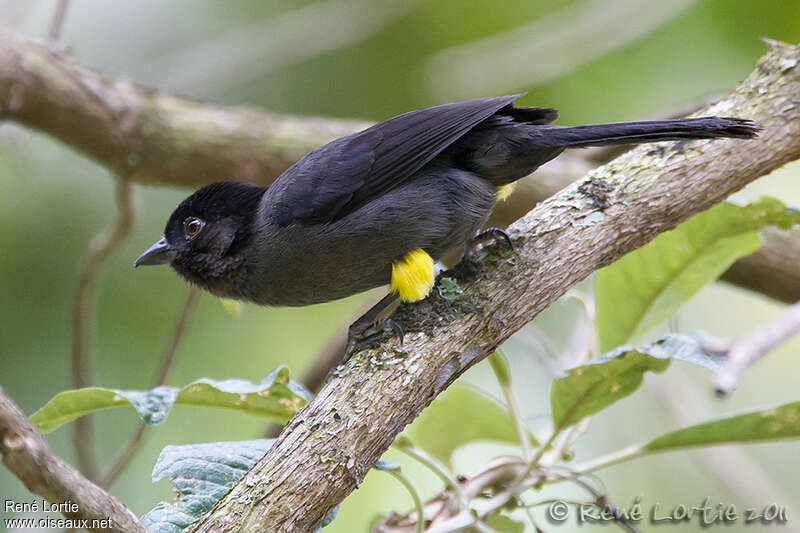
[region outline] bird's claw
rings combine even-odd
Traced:
[[[495,246],[502,242],[507,251],[511,251],[515,248],[509,235],[502,229],[494,227],[491,227],[478,234],[470,240],[467,246],[467,255],[473,255],[485,245],[490,246]]]

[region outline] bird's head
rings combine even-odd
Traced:
[[[259,202],[265,189],[251,184],[234,182],[218,182],[198,190],[178,205],[169,218],[163,236],[136,259],[134,266],[169,264],[181,275],[190,281],[198,284],[217,294],[228,296],[231,290],[226,283],[225,276],[242,265],[245,257],[244,251],[252,239],[252,230],[257,214]]]

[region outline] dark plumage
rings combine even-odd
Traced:
[[[180,275],[220,296],[248,300],[267,305],[304,305],[336,299],[389,283],[393,276],[432,277],[421,265],[410,265],[411,271],[393,272],[400,259],[413,250],[423,250],[435,259],[469,240],[485,223],[499,188],[528,174],[566,149],[599,145],[723,137],[753,138],[758,130],[752,122],[734,118],[705,118],[567,127],[551,125],[558,115],[555,109],[512,106],[518,95],[453,103],[407,113],[321,147],[292,165],[268,189],[240,183],[216,183],[201,189],[181,203],[169,219],[163,238],[137,260],[137,264],[170,263]]]

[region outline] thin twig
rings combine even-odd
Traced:
[[[434,457],[422,450],[411,446],[397,446],[396,444],[395,448],[413,458],[425,466],[430,470],[454,493],[459,504],[459,509],[467,508],[469,503],[461,489],[461,485],[451,471]]]
[[[770,351],[796,334],[800,333],[800,301],[789,307],[788,311],[776,320],[752,331],[734,342],[729,348],[727,362],[717,375],[715,381],[715,389],[720,394],[728,394],[735,388],[741,375],[746,369],[764,356]]]
[[[192,285],[189,290],[184,306],[169,345],[165,353],[153,384],[153,388],[164,385],[170,372],[173,367],[187,333],[199,296],[199,289]],[[103,487],[109,487],[124,470],[139,450],[143,442],[148,426],[144,423],[140,423],[136,430],[108,470],[98,478],[98,484]]]
[[[166,351],[153,383],[154,388],[165,384],[170,373],[173,368],[181,348],[196,308],[200,293],[199,289],[195,286],[191,286],[188,293],[180,316],[175,328],[169,345]]]
[[[119,178],[115,186],[116,214],[107,227],[90,241],[88,251],[78,275],[78,283],[73,303],[73,335],[71,355],[73,385],[77,388],[83,388],[90,385],[90,364],[89,353],[91,321],[95,286],[101,266],[115,247],[120,243],[130,230],[134,216],[132,201],[132,186],[127,179]],[[80,469],[89,479],[96,479],[98,472],[92,435],[91,417],[87,415],[76,420],[74,426],[74,444]]]
[[[422,501],[418,490],[412,481],[398,469],[393,470],[383,470],[397,479],[408,491],[412,498],[417,515],[416,526],[416,533],[423,533],[425,526],[424,509],[423,511]]]
[[[48,42],[50,46],[56,45],[60,38],[66,15],[67,9],[69,5],[69,0],[59,0],[48,31]]]
[[[87,479],[74,468],[52,453],[41,434],[28,420],[16,404],[0,390],[0,452],[3,462],[12,473],[24,483],[27,489],[54,504],[69,502],[76,504],[74,512],[63,512],[64,516],[75,521],[73,525],[94,531],[129,533],[148,533],[133,512],[124,506],[121,502]],[[99,526],[91,525],[93,520],[108,521]],[[80,524],[77,520],[88,520],[87,525]]]
[[[500,348],[488,358],[490,365],[501,388],[507,404],[507,409],[515,424],[515,427],[518,434],[524,460],[529,461],[531,458],[531,443],[528,429],[522,417],[518,402],[512,388],[507,358]]]

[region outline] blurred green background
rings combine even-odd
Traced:
[[[727,89],[745,77],[765,48],[760,37],[800,42],[800,2],[781,0],[604,0],[379,0],[326,1],[72,0],[61,39],[79,62],[144,84],[214,103],[255,106],[286,112],[379,120],[411,109],[465,97],[528,91],[521,104],[559,107],[561,124],[653,117]],[[0,383],[28,415],[70,384],[71,299],[75,289],[76,268],[89,240],[113,215],[113,180],[107,171],[45,136],[5,124],[0,131]],[[131,235],[110,258],[101,277],[91,342],[94,383],[113,388],[148,388],[186,295],[187,286],[168,268],[133,270],[132,259],[160,235],[167,216],[188,190],[135,186],[136,222]],[[241,318],[232,317],[213,297],[204,294],[170,385],[182,385],[200,377],[258,379],[281,363],[299,378],[330,339],[365,302],[365,296],[302,309],[265,309],[246,304]],[[714,502],[733,502],[741,509],[769,502],[749,501],[753,487],[766,487],[763,495],[787,506],[800,501],[798,444],[789,442],[656,456],[600,472],[616,504],[629,505],[639,495],[644,505],[699,505],[707,495]],[[641,392],[597,416],[574,452],[583,459],[721,412],[798,400],[799,340],[792,341],[750,371],[735,396],[721,401],[712,396],[708,373],[675,362],[665,375],[649,376]],[[262,420],[229,412],[177,406],[164,425],[151,429],[149,441],[111,490],[140,515],[171,494],[167,481],[151,484],[150,471],[161,448],[167,444],[255,438],[263,434]],[[546,430],[549,387],[554,372],[536,337],[546,336],[557,347],[564,344],[577,305],[567,300],[557,305],[505,345],[524,414],[535,430]],[[782,306],[757,295],[719,284],[706,289],[677,316],[677,329],[705,329],[719,336],[734,336],[781,313]],[[348,500],[327,532],[363,531],[378,512],[408,510],[411,499],[391,477],[373,472]],[[1,21],[36,39],[45,36],[55,1],[0,2]],[[95,416],[99,457],[106,465],[139,422],[131,409],[118,409]],[[791,165],[749,187],[738,196],[749,200],[768,193],[800,206],[800,166]],[[508,448],[478,443],[458,451],[455,463],[459,472],[467,473]],[[436,479],[403,457],[388,454],[403,465],[428,497],[438,488]],[[0,468],[0,499],[30,499],[21,483]],[[462,379],[500,396],[488,366],[482,363]],[[69,426],[47,436],[56,453],[73,462]],[[575,495],[560,484],[543,495]],[[547,525],[547,531],[574,530],[569,525]],[[753,530],[737,522],[728,531]],[[695,521],[679,530],[700,531]],[[786,530],[798,530],[796,514]]]

